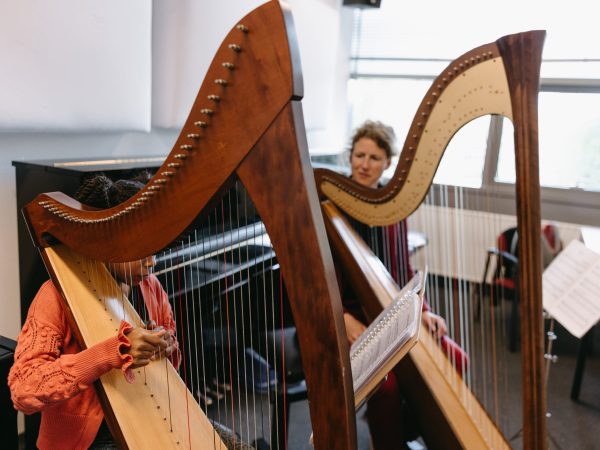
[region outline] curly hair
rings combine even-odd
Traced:
[[[393,128],[379,121],[371,121],[369,120],[365,122],[355,130],[352,136],[350,144],[350,154],[351,156],[355,145],[361,138],[368,138],[374,141],[378,147],[384,150],[388,159],[397,154],[398,152],[396,146],[396,136]]]
[[[143,172],[131,179],[123,179],[115,181],[103,174],[98,174],[85,180],[74,195],[76,200],[86,205],[101,209],[105,209],[113,207],[125,201],[134,195],[141,189],[150,178],[149,172]]]

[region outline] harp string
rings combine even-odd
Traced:
[[[285,346],[284,335],[270,332],[284,327],[286,322],[284,283],[274,259],[270,239],[254,221],[259,219],[245,190],[236,187],[186,237],[158,254],[156,272],[170,302],[176,327],[175,337],[180,347],[181,363],[178,370],[183,382],[193,394],[194,398],[186,398],[187,424],[175,424],[171,412],[170,390],[167,369],[158,377],[144,377],[149,393],[164,391],[166,397],[154,400],[163,410],[165,422],[176,434],[185,433],[182,444],[191,446],[189,401],[198,401],[217,430],[221,424],[229,427],[234,434],[233,445],[264,436],[287,437],[288,430],[270,419],[286,413]],[[134,262],[126,268],[126,284],[132,286],[129,297],[133,306],[139,313],[142,327],[152,318],[161,325],[163,310],[154,310],[141,287],[136,286],[137,271],[143,269],[143,262]],[[252,350],[264,358],[266,364],[256,365],[246,350]],[[283,396],[275,395],[273,379],[277,380]],[[106,264],[111,272],[115,272],[115,264]],[[167,385],[167,389],[156,389],[157,384]],[[256,390],[260,383],[264,391]],[[119,289],[113,284],[110,289]]]
[[[469,355],[471,363],[461,379],[469,389],[476,394],[482,404],[507,436],[506,431],[513,420],[506,414],[506,404],[512,393],[508,360],[507,339],[508,315],[507,302],[498,299],[508,297],[502,285],[486,294],[484,281],[468,275],[473,271],[473,261],[483,260],[481,267],[483,271],[487,247],[495,246],[498,233],[511,225],[506,216],[485,212],[491,210],[490,194],[474,197],[461,187],[444,187],[433,185],[422,207],[416,214],[418,226],[426,230],[430,238],[430,245],[412,257],[420,262],[431,261],[430,267],[443,260],[447,272],[442,279],[435,275],[431,276],[432,287],[428,288],[428,299],[434,311],[446,311],[449,332]],[[442,255],[430,248],[432,243],[447,242],[450,254]],[[444,225],[440,221],[443,211],[434,213],[434,209],[447,211],[449,222]],[[441,286],[438,297],[435,286]],[[496,263],[492,259],[490,271]],[[458,376],[450,371],[450,378]],[[455,274],[468,274],[465,276],[455,276]]]

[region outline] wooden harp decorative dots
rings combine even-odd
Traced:
[[[465,124],[485,114],[502,115],[512,120],[515,134],[517,211],[519,242],[519,274],[520,278],[523,410],[523,449],[542,449],[547,447],[545,388],[543,372],[543,327],[541,293],[540,230],[541,219],[538,168],[537,103],[542,49],[545,31],[531,31],[508,36],[470,51],[455,60],[436,78],[419,107],[410,128],[392,179],[381,189],[368,189],[344,176],[325,169],[316,169],[315,176],[321,198],[336,205],[349,216],[369,226],[386,226],[404,220],[420,206],[433,182],[434,175],[450,139]],[[427,396],[436,405],[426,411],[424,406],[417,414],[430,414],[429,427],[436,430],[437,436],[431,436],[434,448],[482,448],[486,446],[509,446],[508,442],[492,445],[481,436],[477,424],[468,420],[469,412],[461,406],[460,418],[451,418],[439,398],[452,398],[459,395],[443,389],[434,393],[432,389]],[[343,241],[326,218],[329,237],[337,253],[348,254]],[[415,372],[414,376],[421,376],[429,390],[435,382],[426,378],[434,376]],[[366,301],[374,298],[361,286],[355,286],[356,290],[364,292]],[[381,305],[363,304],[365,311],[377,310]],[[346,270],[356,270],[351,260],[346,257]],[[469,428],[475,441],[468,440]],[[412,351],[413,362],[418,352]],[[422,399],[417,399],[419,404],[427,403]],[[436,417],[442,426],[437,427]]]
[[[283,3],[271,1],[252,11],[231,30],[218,50],[174,147],[157,173],[139,193],[121,205],[107,210],[93,210],[60,193],[41,194],[25,208],[24,213],[34,240],[40,250],[54,282],[64,296],[83,349],[115,330],[114,321],[135,316],[128,308],[120,308],[121,298],[105,300],[108,310],[103,317],[86,315],[86,302],[94,303],[97,293],[82,271],[91,260],[107,263],[138,260],[176,243],[185,230],[214,205],[235,179],[241,181],[261,216],[278,259],[295,321],[309,396],[315,448],[347,450],[356,447],[356,434],[348,349],[344,334],[340,300],[307,151],[301,109],[302,81],[291,13]],[[180,379],[171,387],[175,405],[192,404],[185,420],[179,415],[180,424],[192,421],[178,436],[166,429],[162,415],[152,413],[156,406],[144,382],[128,385],[109,373],[102,378],[100,392],[109,426],[124,448],[152,448],[160,443],[160,448],[224,448],[192,395]],[[139,408],[144,408],[143,426],[135,426]],[[106,281],[111,276],[105,271],[98,276]],[[152,362],[145,375],[150,377]]]

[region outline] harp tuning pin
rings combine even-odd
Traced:
[[[174,172],[170,171],[165,171],[161,172],[161,174],[162,176],[171,177],[174,175]]]
[[[200,135],[196,133],[189,133],[191,134],[187,134],[187,138],[190,139],[196,140],[200,139]]]
[[[245,33],[248,33],[249,30],[248,27],[242,24],[239,24],[235,27],[239,30]]]
[[[206,128],[207,126],[207,122],[201,121],[198,121],[194,122],[194,125],[200,128]]]
[[[184,144],[180,145],[180,147],[182,150],[188,151],[192,150],[193,146],[189,144]]]
[[[216,103],[219,102],[220,102],[221,99],[219,95],[210,94],[212,95],[208,95],[208,99]]]
[[[148,186],[147,190],[148,188],[149,191],[154,193],[155,192],[160,190],[161,188],[161,186],[159,185],[151,185],[152,186]]]
[[[161,179],[157,179],[153,182],[158,185],[162,185],[166,184],[168,180],[163,178],[159,178]]]
[[[214,112],[212,109],[206,108],[204,108],[200,110],[200,114],[201,113],[208,116],[212,116]]]
[[[237,44],[229,44],[228,47],[232,50],[239,53],[240,51],[241,53],[241,46],[240,46]]]
[[[224,79],[218,78],[219,79],[215,79],[214,82],[215,84],[223,86],[227,86],[228,85],[228,81]],[[219,99],[215,100],[209,96],[209,99],[216,101],[220,100],[221,99],[217,97],[219,96],[213,96],[211,97],[216,97]]]
[[[230,70],[234,70],[235,66],[233,63],[227,62],[223,62],[222,65],[223,67],[228,69]]]
[[[178,153],[180,154],[176,154],[175,153],[174,158],[181,160],[182,160],[187,158],[187,155],[182,153]]]
[[[171,162],[173,163],[169,163],[168,162],[167,167],[172,168],[177,168],[181,167],[181,163],[175,162]]]

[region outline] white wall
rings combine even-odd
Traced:
[[[223,37],[241,16],[263,1],[257,0],[227,0],[213,1],[181,0],[161,0],[153,2],[150,17],[147,2],[139,1],[127,6],[118,1],[110,2],[112,15],[102,11],[107,0],[89,0],[87,10],[77,0],[59,0],[46,10],[53,20],[36,20],[35,36],[46,38],[29,39],[16,25],[27,22],[26,10],[33,11],[47,3],[39,0],[23,0],[16,2],[0,0],[0,24],[13,26],[0,26],[0,53],[3,67],[12,67],[20,60],[23,73],[15,69],[0,85],[0,141],[0,203],[4,205],[4,212],[0,217],[0,281],[3,291],[0,307],[0,335],[15,338],[20,329],[17,220],[22,220],[16,210],[14,160],[82,158],[104,156],[163,155],[169,151],[216,48]],[[304,74],[304,112],[310,146],[340,148],[345,135],[345,99],[350,11],[342,9],[338,0],[291,0],[298,37]],[[84,64],[93,64],[101,82],[103,75],[116,83],[125,71],[142,69],[138,85],[132,83],[143,106],[123,109],[123,105],[136,101],[126,92],[108,90],[98,97],[85,95],[93,86],[86,85],[90,79],[82,76],[74,77],[69,63],[81,68],[82,62],[76,55],[87,54],[80,47],[85,46],[90,57]],[[114,36],[110,36],[111,45],[123,45],[130,53],[152,48],[152,58],[138,59],[134,68],[120,56],[111,60],[105,53],[98,65],[89,40],[108,38],[101,33],[105,23],[112,20],[116,23],[110,30],[119,30],[120,44],[114,44]],[[60,65],[54,57],[35,58],[31,55],[46,53],[45,40],[61,36],[61,40],[52,42],[54,51],[61,55]],[[9,91],[18,85],[21,90],[28,83],[33,87],[44,86],[36,95],[15,96]],[[71,22],[83,17],[93,32],[88,33],[83,26],[76,31],[86,35],[84,40],[73,34]],[[148,46],[147,39],[151,16],[152,46]],[[31,76],[33,72],[41,76],[22,83],[22,78]],[[145,77],[152,78],[152,89],[149,93]],[[12,112],[17,108],[21,111],[17,122]],[[113,18],[117,14],[127,15],[127,20]],[[149,75],[143,64],[151,64],[152,70]],[[145,132],[151,114],[152,129]],[[54,110],[62,112],[58,123]],[[40,101],[46,90],[48,95]]]

